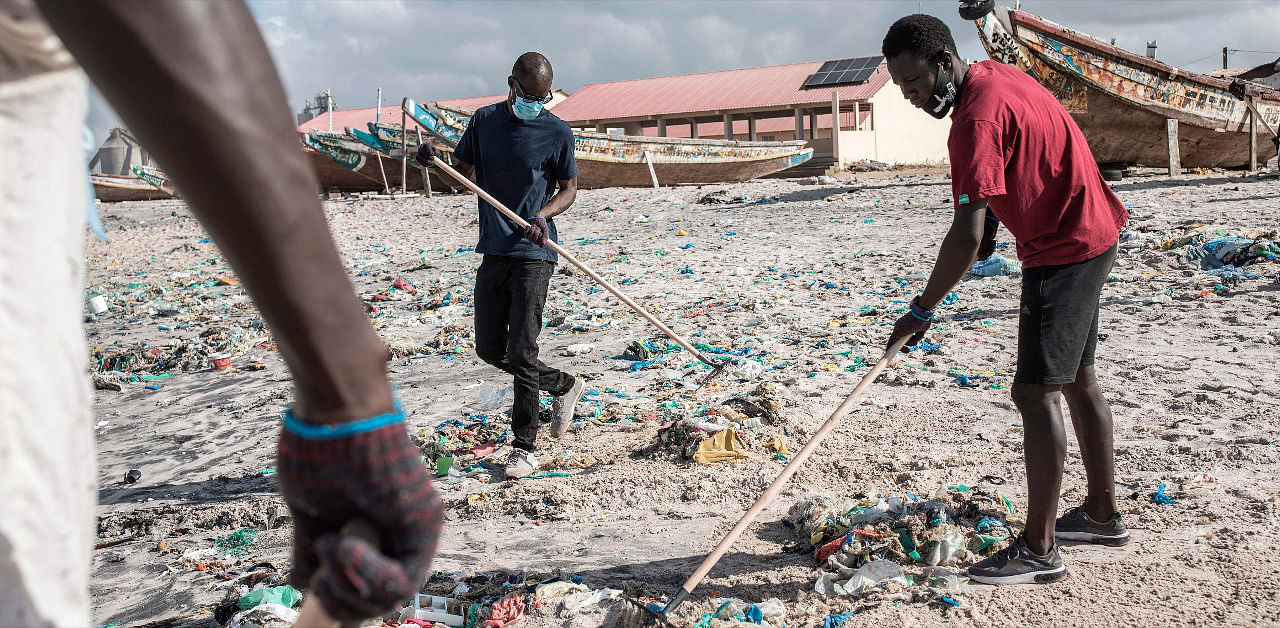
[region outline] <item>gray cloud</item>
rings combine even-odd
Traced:
[[[950,25],[963,56],[985,59],[972,24],[960,20],[953,0],[916,1],[768,2],[695,1],[663,2],[453,2],[374,0],[310,2],[253,0],[249,4],[264,33],[295,111],[319,90],[331,88],[340,107],[351,108],[373,106],[380,86],[388,103],[406,96],[429,100],[505,92],[505,78],[516,55],[531,49],[545,53],[554,64],[556,86],[571,92],[589,83],[876,54],[885,31],[896,18],[918,11],[937,15]],[[1280,4],[1271,0],[1159,1],[1115,0],[1024,0],[1022,8],[1068,27],[1116,42],[1129,50],[1144,51],[1146,40],[1158,40],[1161,59],[1200,72],[1220,67],[1220,47],[1280,52]],[[1239,53],[1232,56],[1232,67],[1252,66],[1267,60],[1267,55]]]

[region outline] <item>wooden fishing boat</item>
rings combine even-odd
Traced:
[[[1250,162],[1249,118],[1246,103],[1229,94],[1230,80],[1190,72],[1120,48],[1026,12],[995,5],[991,0],[962,1],[961,16],[975,22],[983,45],[991,59],[1018,67],[1031,75],[1054,94],[1074,118],[1087,139],[1096,161],[1105,166],[1165,166],[1169,163],[1166,119],[1178,119],[1178,145],[1183,168],[1246,168]],[[1250,88],[1262,122],[1274,128],[1280,121],[1280,91],[1254,84]],[[1259,123],[1257,147],[1259,163],[1276,156],[1276,149]]]
[[[89,175],[97,200],[104,202],[159,200],[172,198],[172,194],[158,189],[138,176],[120,175],[112,175],[100,173],[90,173]]]
[[[759,142],[631,136],[575,131],[575,159],[579,168],[578,187],[652,186],[651,165],[660,184],[697,184],[740,181],[761,177],[798,165],[812,158],[813,150],[805,147],[805,141]],[[462,134],[452,134],[439,115],[445,111],[431,112],[407,98],[403,108],[411,118],[447,146],[454,147]]]
[[[765,176],[803,163],[812,158],[813,149],[805,147],[805,141],[760,142],[632,136],[576,131],[575,135],[575,157],[579,170],[578,185],[583,188],[653,185],[649,170],[650,161],[660,185],[699,184],[742,181]]]
[[[146,166],[135,166],[130,169],[136,176],[157,189],[167,194],[172,197],[176,197],[176,192],[172,183],[164,173],[157,168]]]
[[[322,189],[336,189],[344,191],[368,191],[384,189],[384,175],[387,188],[400,188],[402,168],[399,145],[391,146],[366,134],[359,136],[349,133],[354,130],[349,128],[347,134],[332,132],[312,130],[304,137],[304,143],[319,155],[323,156],[360,178],[356,179],[330,168],[324,169],[328,175],[321,174]],[[410,161],[404,172],[408,190],[422,190],[422,168],[412,159],[412,151],[416,150],[416,143],[411,149]],[[433,191],[450,192],[455,190],[457,184],[451,185],[433,171],[429,175]]]

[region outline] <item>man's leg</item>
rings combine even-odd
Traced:
[[[1085,511],[1094,521],[1109,522],[1116,513],[1114,469],[1113,422],[1109,405],[1098,387],[1094,366],[1090,364],[1079,367],[1075,383],[1063,385],[1063,392],[1071,412],[1071,417],[1087,475],[1088,493],[1085,503]]]
[[[481,360],[506,372],[512,372],[506,361],[508,339],[508,321],[510,317],[511,303],[510,275],[511,266],[507,259],[499,256],[485,255],[477,272],[475,288],[473,293],[474,329],[476,351]]]
[[[512,428],[515,435],[515,446],[530,451],[534,451],[539,422],[539,390],[542,384],[542,366],[538,358],[537,338],[542,326],[542,315],[553,264],[542,260],[520,260],[514,264],[510,279],[511,304],[508,322],[509,337],[504,358],[514,377],[514,403],[512,413]]]
[[[1011,389],[1011,396],[1022,417],[1024,432],[1024,456],[1028,487],[1028,509],[1024,534],[1026,538],[1028,549],[1039,555],[1047,554],[1054,544],[1054,530],[1061,487],[1066,447],[1060,404],[1062,386],[1015,382]]]

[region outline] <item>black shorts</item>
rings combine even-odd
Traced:
[[[1100,292],[1111,270],[1117,254],[1117,245],[1091,260],[1069,264],[1024,269],[1018,337],[1018,357],[1015,383],[1057,385],[1075,382],[1078,368],[1094,364],[1099,320],[1099,304]]]

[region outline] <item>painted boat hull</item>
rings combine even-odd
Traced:
[[[303,141],[312,157],[312,162],[320,182],[321,191],[333,190],[357,192],[384,190],[384,172],[389,188],[400,189],[402,165],[400,159],[394,159],[361,144],[354,139],[345,139],[337,134],[320,133],[304,136]],[[405,184],[410,191],[423,189],[421,168],[411,161],[405,172]],[[429,175],[433,191],[448,192],[453,189],[433,172]]]
[[[1097,163],[1160,167],[1168,165],[1166,119],[1178,119],[1181,166],[1188,168],[1246,168],[1250,162],[1247,106],[1228,92],[1229,81],[1186,71],[1134,54],[1027,13],[998,6],[975,21],[983,46],[993,60],[1014,65],[1027,72],[1054,94],[1075,119],[1089,143]],[[1260,88],[1255,103],[1265,123],[1275,127],[1280,121],[1280,91]],[[1258,159],[1261,164],[1276,155],[1276,150],[1259,124]]]
[[[625,136],[579,131],[574,133],[576,161],[579,169],[578,184],[580,188],[652,186],[646,152],[661,185],[696,184],[742,181],[765,176],[803,163],[812,157],[812,150],[804,147],[804,142],[752,142]],[[403,106],[405,112],[440,141],[452,148],[461,134],[447,122],[457,122],[461,117],[443,109],[438,115],[407,99]],[[371,125],[370,129],[383,141],[399,141],[399,126]]]
[[[96,173],[91,173],[90,178],[97,200],[104,202],[141,201],[150,200],[161,200],[173,198],[171,194],[156,188],[139,177],[133,176],[108,175]]]

